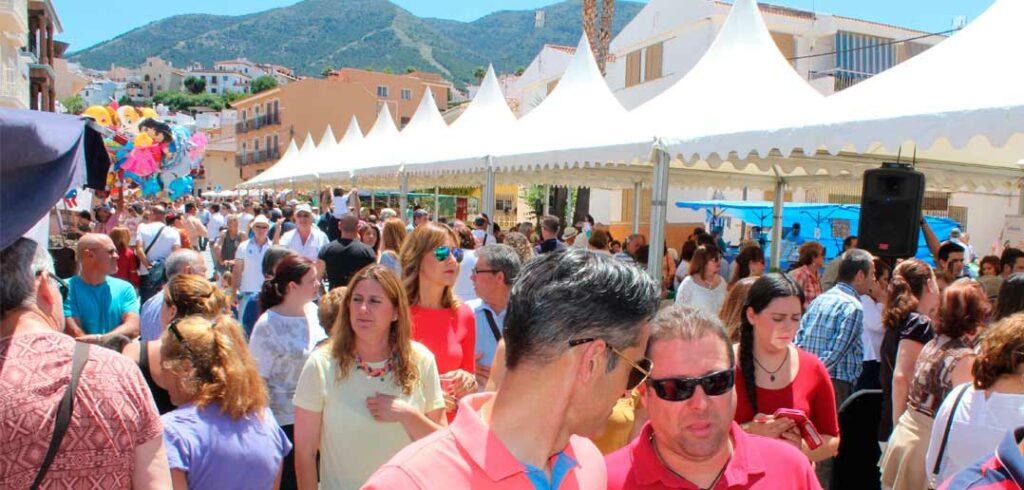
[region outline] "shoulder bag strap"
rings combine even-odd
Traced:
[[[483,310],[493,335],[496,341],[500,341],[502,337],[501,333],[496,324],[496,322],[491,311],[485,308]]]
[[[163,230],[167,227],[164,224],[158,231],[155,236],[149,244],[144,250],[144,254],[148,257],[149,252],[158,240],[162,234]]]
[[[82,371],[88,359],[89,343],[76,342],[73,356],[70,381],[58,406],[53,435],[45,457],[33,483],[30,488],[34,490],[38,489],[55,458],[71,420],[75,394]]]
[[[946,422],[938,453],[930,475],[932,479],[936,478],[938,476],[940,469],[942,460],[945,452],[953,421],[962,398],[970,385],[968,384],[963,387],[957,395]]]

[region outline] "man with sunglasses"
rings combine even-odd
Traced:
[[[376,252],[361,241],[358,233],[359,227],[359,219],[354,213],[348,213],[341,216],[338,222],[340,237],[336,240],[329,242],[320,249],[318,255],[318,270],[324,271],[329,283],[330,289],[347,285],[352,276],[361,269],[376,262]]]
[[[512,489],[556,488],[606,489],[606,473],[600,452],[586,437],[601,433],[616,401],[641,383],[652,366],[643,356],[648,334],[647,323],[659,305],[658,285],[646,274],[608,256],[574,248],[565,252],[544,254],[527,263],[512,289],[504,328],[507,372],[498,392],[469,395],[461,400],[458,413],[451,425],[406,447],[372,476],[363,489],[489,488]]]
[[[662,310],[651,324],[651,332],[646,355],[653,363],[650,376],[638,391],[650,417],[638,437],[627,446],[606,456],[609,490],[675,488],[699,490],[708,489],[821,489],[807,458],[796,448],[780,441],[749,434],[733,421],[736,404],[734,388],[735,374],[735,355],[725,329],[716,317],[697,309],[680,305]]]
[[[122,335],[130,339],[139,336],[139,322],[140,302],[133,285],[112,275],[117,272],[118,251],[109,236],[101,234],[90,233],[83,236],[78,243],[79,273],[69,280],[69,292],[63,304],[68,333],[84,341],[98,343],[117,335]]]
[[[476,260],[472,268],[470,277],[478,298],[465,302],[473,310],[476,322],[475,353],[476,364],[475,369],[478,385],[482,387],[487,384],[498,343],[501,339],[510,293],[521,267],[521,261],[515,250],[507,245],[492,243],[475,250]]]

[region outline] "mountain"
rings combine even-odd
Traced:
[[[172,16],[129,31],[112,39],[70,54],[68,58],[90,68],[109,69],[111,64],[132,67],[140,65],[148,56],[158,56],[182,68],[196,61],[209,67],[214,61],[242,57],[259,62],[288,66],[303,75],[318,76],[325,67],[352,67],[403,72],[409,67],[439,73],[459,84],[472,81],[475,68],[492,62],[498,72],[510,72],[528,64],[545,43],[576,45],[582,29],[580,0],[571,0],[544,7],[544,26],[535,27],[535,11],[499,11],[470,22],[417,17],[387,0],[304,0],[293,5],[241,16],[222,16],[193,14]],[[613,30],[617,33],[644,5],[635,2],[617,1]]]

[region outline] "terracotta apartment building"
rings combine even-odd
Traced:
[[[353,114],[364,132],[372,126],[381,103],[387,104],[399,129],[409,122],[423,94],[428,89],[442,111],[447,109],[452,84],[436,74],[419,72],[397,75],[345,68],[332,73],[327,79],[306,79],[280,86],[232,103],[239,119],[235,126],[235,150],[234,163],[242,180],[250,179],[278,161],[293,138],[300,144],[309,133],[318,144],[329,124],[336,137],[341,137]]]

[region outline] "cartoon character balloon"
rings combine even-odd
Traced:
[[[89,107],[82,112],[82,115],[93,119],[100,125],[107,128],[114,128],[113,119],[105,106],[94,105]]]

